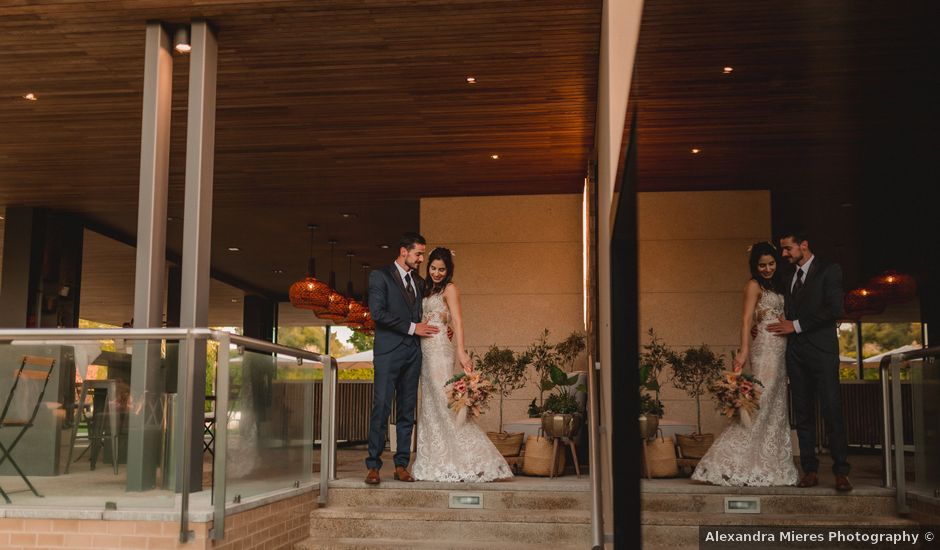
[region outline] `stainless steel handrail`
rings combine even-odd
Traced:
[[[335,401],[338,363],[334,357],[207,328],[171,328],[149,329],[122,328],[118,329],[0,329],[0,343],[8,343],[13,340],[28,341],[58,340],[67,341],[110,340],[116,339],[133,340],[177,340],[185,344],[187,384],[181,389],[181,418],[189,418],[194,414],[192,388],[195,341],[201,339],[218,341],[221,349],[227,350],[233,343],[248,349],[306,359],[330,365],[324,370],[323,397],[323,414],[330,427],[321,433],[321,472],[328,472],[320,480],[321,494],[325,494],[330,480],[335,479],[336,445]],[[219,541],[224,535],[225,503],[225,467],[227,436],[226,422],[217,420],[216,437],[216,464],[222,463],[222,467],[216,467],[214,474],[214,513],[212,538]],[[180,542],[191,540],[189,527],[189,480],[192,422],[182,422],[183,444],[176,467],[181,477]],[[218,353],[216,418],[227,418],[228,407],[229,359],[227,353]]]
[[[882,389],[882,407],[884,431],[883,438],[883,483],[886,488],[896,487],[897,511],[904,514],[907,510],[903,431],[903,422],[901,396],[900,371],[903,362],[940,356],[940,345],[927,348],[889,355],[882,358],[879,366]],[[894,457],[891,452],[893,442]],[[890,369],[890,377],[886,376]]]

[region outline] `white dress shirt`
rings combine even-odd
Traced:
[[[803,265],[798,267],[791,280],[791,293],[797,280],[797,276],[800,271],[803,273],[802,278],[803,284],[805,285],[808,272],[811,264],[816,256],[812,255]],[[794,329],[797,334],[801,333],[802,331],[798,320],[794,320],[793,323]]]
[[[410,288],[414,288],[414,294],[418,300],[417,291],[417,287],[414,281],[413,275],[411,278],[412,281],[410,287],[406,277],[411,271],[406,271],[397,261],[393,263],[397,268],[404,287],[405,287],[406,291],[410,291]],[[411,322],[408,333],[409,335],[413,335],[416,327],[415,323]]]

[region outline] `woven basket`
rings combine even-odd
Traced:
[[[529,435],[526,440],[522,471],[525,475],[540,476],[550,476],[552,459],[553,444],[552,440],[546,437],[534,436]],[[555,472],[554,475],[561,475],[565,467],[565,457],[564,448],[559,445],[557,452]]]
[[[504,457],[519,456],[525,433],[520,432],[518,433],[494,432],[487,432],[486,434],[494,445]]]
[[[671,439],[665,439],[655,438],[646,442],[647,448],[646,453],[648,460],[649,472],[651,477],[658,478],[675,477],[679,474],[675,445]]]
[[[689,435],[675,434],[676,441],[683,458],[702,458],[706,453],[714,441],[714,434],[695,434]]]

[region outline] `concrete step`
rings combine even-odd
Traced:
[[[390,550],[407,549],[430,550],[545,550],[550,547],[554,550],[583,550],[586,545],[526,544],[515,543],[503,544],[494,542],[440,541],[436,540],[424,541],[393,539],[378,539],[341,538],[320,540],[308,539],[294,545],[294,550]]]
[[[319,508],[310,514],[310,541],[314,543],[325,540],[354,539],[420,541],[439,541],[447,543],[480,544],[490,548],[495,544],[521,544],[584,545],[590,541],[590,513],[586,511],[554,510],[456,509],[438,509],[423,507],[405,507],[396,509],[367,507],[334,507]]]
[[[895,498],[890,496],[822,495],[816,496],[796,494],[774,494],[766,495],[727,493],[683,494],[644,493],[642,499],[642,508],[644,513],[674,512],[685,512],[705,514],[724,514],[725,498],[759,498],[761,514],[799,514],[808,515],[825,514],[871,516],[889,516],[894,514],[896,506]]]
[[[591,504],[591,492],[575,491],[560,492],[507,490],[499,491],[494,490],[478,491],[458,486],[449,490],[429,489],[387,490],[376,490],[372,488],[330,488],[328,507],[369,507],[390,509],[403,508],[424,508],[445,509],[449,508],[449,498],[452,493],[475,493],[482,497],[484,510],[576,510],[589,511]]]

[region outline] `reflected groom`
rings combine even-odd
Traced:
[[[768,331],[781,336],[788,336],[786,358],[794,415],[800,450],[800,459],[803,475],[799,483],[800,488],[818,485],[817,475],[819,463],[816,453],[816,403],[818,399],[826,430],[836,483],[835,488],[840,491],[851,491],[852,486],[848,478],[850,467],[847,459],[848,447],[842,408],[839,375],[839,348],[837,324],[843,313],[842,269],[839,265],[816,257],[811,250],[808,235],[802,232],[783,233],[780,239],[781,254],[795,269],[793,275],[787,279],[785,298],[786,319],[768,326]]]

